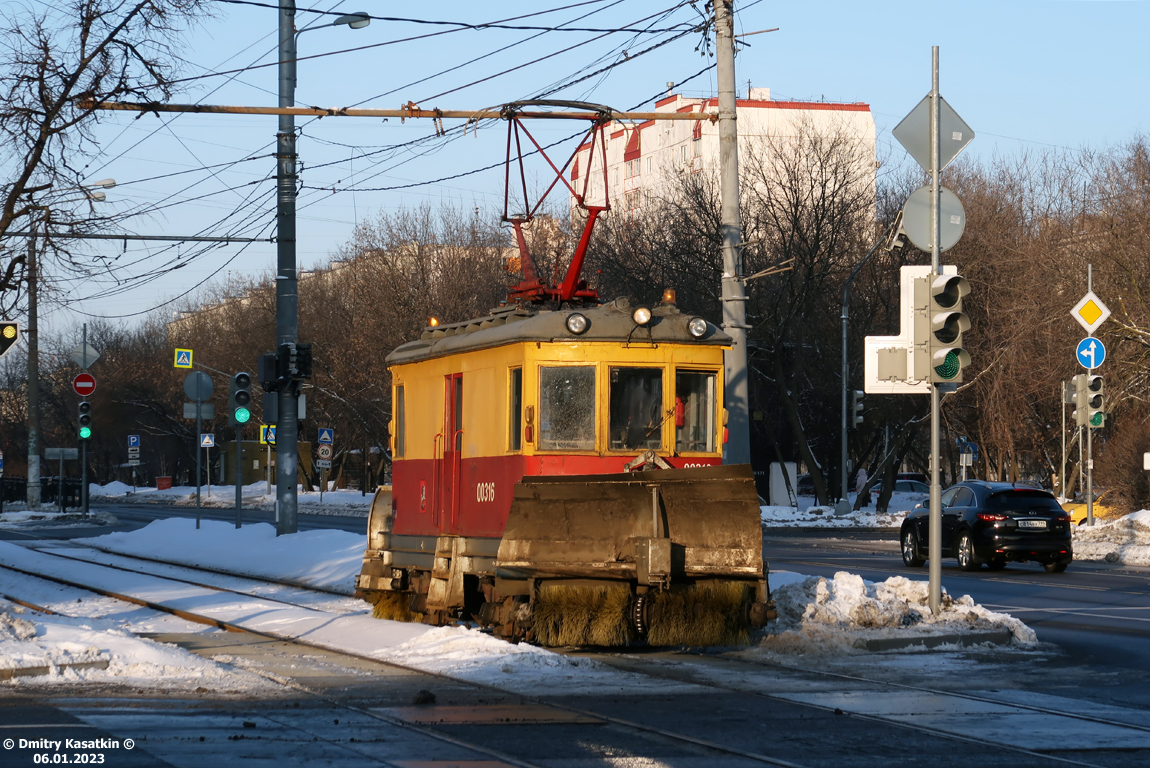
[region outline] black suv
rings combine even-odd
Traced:
[[[941,494],[943,557],[956,557],[962,570],[975,571],[984,563],[992,570],[1003,569],[1008,562],[1038,561],[1050,572],[1063,572],[1072,560],[1070,518],[1050,492],[1009,483],[971,480],[954,485]],[[900,534],[902,555],[905,565],[919,568],[926,562],[929,524],[929,508],[924,505],[911,510],[903,521]]]

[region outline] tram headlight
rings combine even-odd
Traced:
[[[632,320],[636,325],[643,326],[650,322],[652,316],[652,312],[650,308],[645,306],[639,306],[632,312]]]
[[[580,335],[587,331],[590,325],[588,318],[580,313],[576,312],[567,316],[566,321],[566,328],[573,334]]]
[[[707,321],[700,317],[693,317],[688,320],[687,327],[689,334],[696,339],[703,337],[707,331],[708,325]]]

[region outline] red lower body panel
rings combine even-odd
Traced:
[[[514,487],[526,475],[568,475],[620,473],[633,456],[544,455],[536,456],[511,455],[499,457],[461,458],[453,467],[451,460],[396,460],[393,465],[393,529],[394,534],[431,536],[445,534],[498,538],[502,536],[510,509]],[[721,463],[719,458],[689,458],[671,457],[666,459],[673,467],[709,466]]]

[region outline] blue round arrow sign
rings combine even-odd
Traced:
[[[1102,341],[1094,337],[1088,337],[1079,342],[1076,351],[1076,357],[1079,363],[1085,368],[1089,370],[1097,368],[1104,362],[1106,355],[1106,350]]]

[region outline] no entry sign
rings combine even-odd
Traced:
[[[96,384],[94,377],[90,374],[86,373],[81,373],[74,378],[73,385],[74,391],[79,395],[83,397],[91,395],[94,391]]]

